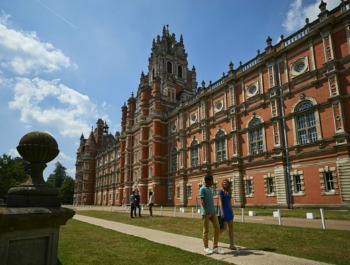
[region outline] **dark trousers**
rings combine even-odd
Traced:
[[[140,218],[141,216],[141,207],[138,203],[138,205],[135,205],[134,210],[134,215],[136,218],[136,208],[138,208],[138,214]]]
[[[130,204],[130,215],[132,219],[133,217],[133,213],[135,213],[135,218],[136,216],[136,208],[135,204]]]

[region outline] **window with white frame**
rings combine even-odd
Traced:
[[[218,185],[216,181],[214,181],[212,187],[211,187],[213,195],[214,196],[218,195],[217,194],[217,189]]]
[[[221,162],[226,160],[226,140],[224,131],[220,130],[219,130],[215,137],[215,146],[216,162]]]
[[[300,175],[295,175],[293,176],[294,182],[294,191],[295,193],[299,193],[302,192],[302,188],[301,177]]]
[[[192,198],[192,185],[188,185],[187,188],[187,198]]]
[[[317,131],[317,127],[315,115],[313,108],[313,104],[311,102],[307,101],[299,106],[297,109],[296,126],[296,131],[297,135],[298,143],[302,145],[310,143],[316,142],[318,138]]]
[[[337,177],[336,167],[332,167],[326,166],[324,168],[320,168],[319,171],[320,182],[321,186],[321,190],[323,195],[330,195],[339,194],[338,178]]]
[[[254,155],[258,154],[263,153],[264,149],[263,132],[263,130],[262,125],[260,119],[258,119],[256,118],[249,123],[249,140],[250,154]]]
[[[247,176],[243,178],[244,182],[244,186],[246,197],[253,197],[254,195],[254,180],[252,176]]]
[[[326,192],[330,192],[334,191],[334,181],[333,177],[332,172],[324,172],[324,176],[325,188]]]
[[[275,179],[274,175],[269,173],[268,175],[264,176],[265,189],[265,193],[268,195],[274,195],[275,189]]]
[[[195,167],[199,165],[199,145],[197,140],[193,140],[190,147],[190,155],[191,163],[191,167]]]
[[[198,185],[198,194],[200,194],[200,190],[203,185],[204,184],[200,183]]]
[[[172,199],[173,195],[173,186],[169,185],[168,186],[168,199]]]
[[[180,186],[177,186],[176,189],[176,197],[179,198],[180,198]]]
[[[292,190],[294,196],[297,196],[304,195],[305,188],[304,187],[304,175],[303,171],[302,171],[295,170],[290,173],[291,182],[291,186]]]
[[[252,181],[251,179],[247,179],[245,182],[246,190],[246,195],[252,195]]]
[[[172,148],[171,155],[171,160],[170,158],[171,164],[171,171],[177,171],[178,167],[178,161],[177,150],[174,146],[174,148]]]

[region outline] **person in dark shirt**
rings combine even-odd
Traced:
[[[135,204],[134,213],[135,217],[137,216],[136,214],[136,210],[138,207],[138,214],[140,218],[141,216],[141,212],[140,197],[139,192],[136,188],[135,192],[135,196],[134,194],[135,200]]]
[[[133,217],[134,212],[136,212],[135,203],[135,193],[136,192],[132,191],[130,197],[130,215],[132,219]],[[136,217],[136,214],[135,215]]]

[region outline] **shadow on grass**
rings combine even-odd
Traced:
[[[63,265],[59,259],[57,259],[57,265]]]
[[[260,250],[268,252],[276,252],[276,249],[275,248],[271,248],[267,247],[265,248],[259,248],[259,250]]]

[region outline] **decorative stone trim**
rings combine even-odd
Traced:
[[[246,87],[246,91],[247,99],[248,99],[254,96],[259,94],[259,83],[260,82],[256,81],[250,84]]]
[[[291,77],[294,78],[300,75],[309,71],[309,69],[308,56],[305,56],[298,59],[291,63],[290,67],[291,73]]]
[[[197,122],[198,118],[197,113],[192,113],[190,116],[190,123],[191,125]]]
[[[216,101],[214,104],[214,113],[217,113],[221,111],[222,109],[223,111],[224,105],[223,99],[220,100]]]

